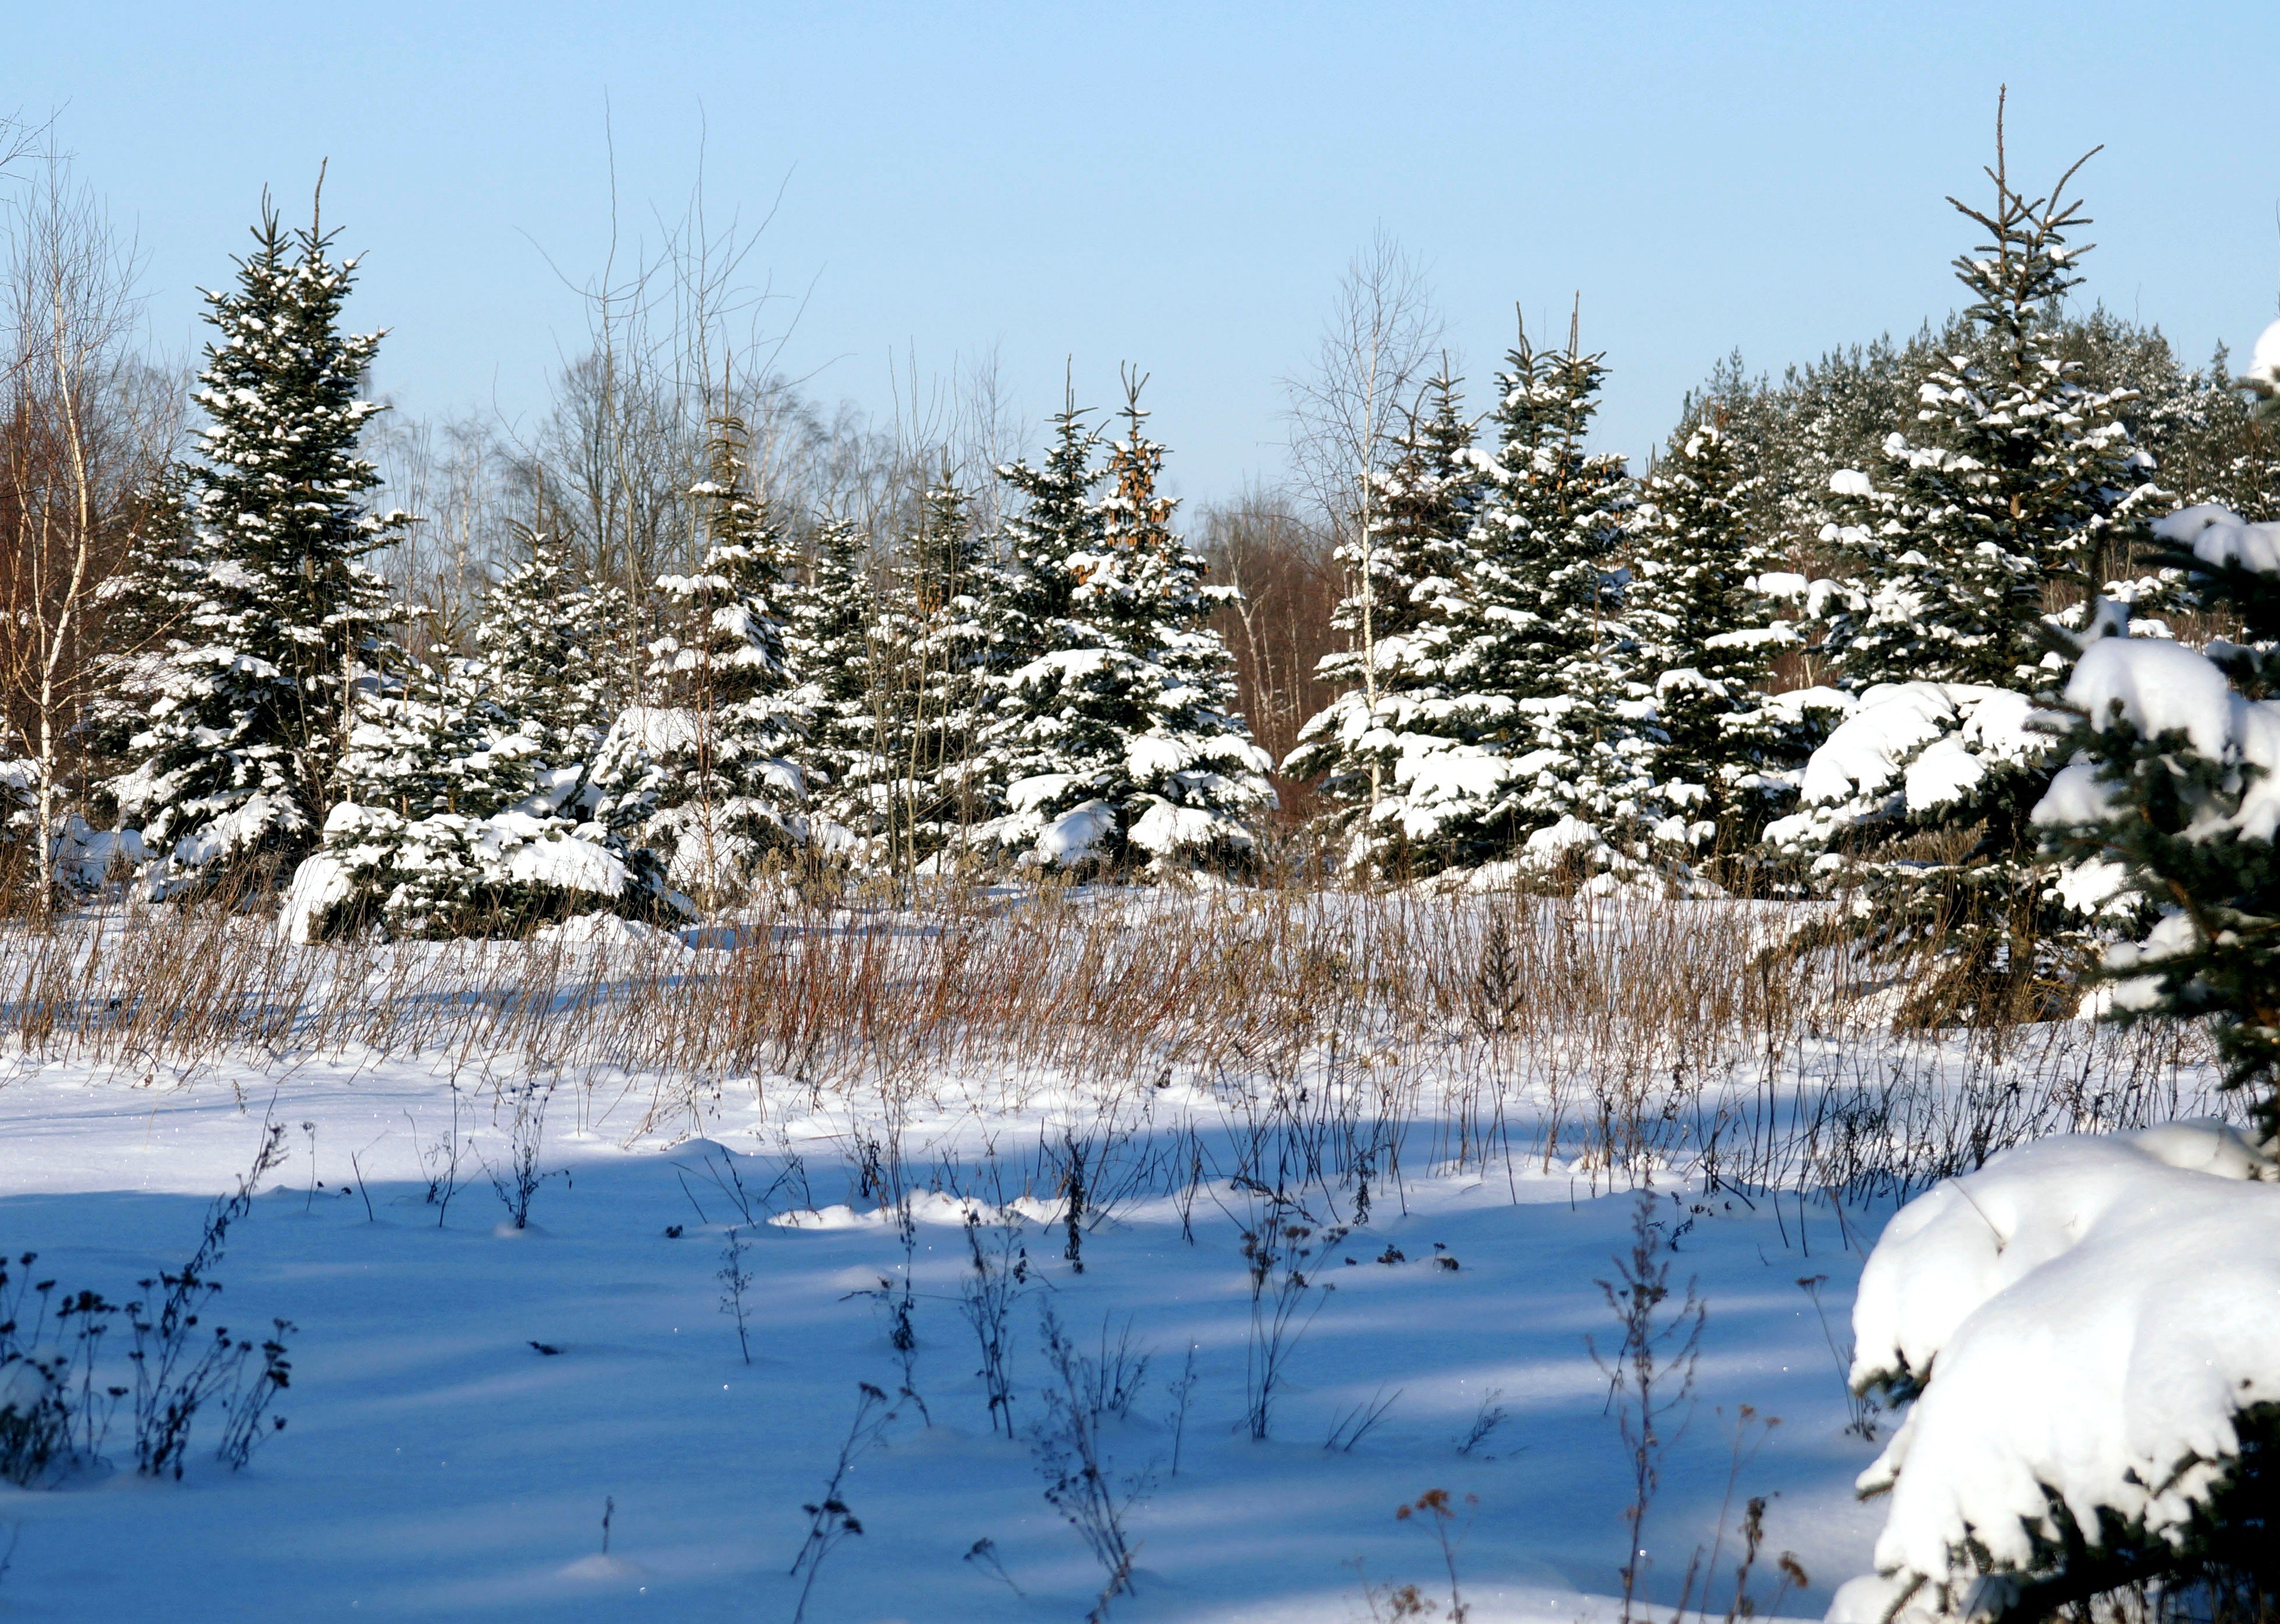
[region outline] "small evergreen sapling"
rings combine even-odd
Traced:
[[[375,926],[397,938],[522,934],[535,924],[592,911],[645,919],[668,917],[676,908],[652,858],[588,815],[582,763],[549,764],[581,743],[559,707],[530,722],[508,711],[500,671],[437,648],[428,663],[407,662],[358,700],[340,773],[342,797],[326,820],[322,849],[297,872],[287,904],[288,929],[297,940],[313,940]]]
[[[486,593],[474,635],[492,700],[533,747],[539,766],[549,770],[578,769],[589,762],[615,715],[633,694],[633,664],[626,643],[633,620],[622,587],[583,575],[556,535],[526,531],[523,558]]]

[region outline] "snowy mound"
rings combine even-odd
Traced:
[[[2184,1123],[2133,1134],[2055,1138],[2017,1148],[1913,1201],[1892,1220],[1864,1269],[1854,1313],[1856,1390],[1883,1382],[1919,1394],[1904,1424],[1858,1484],[1864,1494],[1891,1491],[1889,1519],[1875,1549],[1876,1573],[1841,1588],[1828,1615],[1833,1624],[2001,1615],[2023,1583],[2051,1580],[2049,1545],[2076,1529],[2095,1546],[2114,1520],[2175,1550],[2242,1449],[2237,1419],[2252,1405],[2280,1402],[2280,1189],[2273,1163],[2232,1130],[2215,1123]]]

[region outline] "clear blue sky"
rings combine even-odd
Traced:
[[[367,261],[353,316],[389,328],[381,381],[408,410],[534,412],[582,319],[540,252],[579,276],[597,266],[607,238],[606,98],[627,219],[680,211],[705,137],[712,208],[755,219],[785,189],[755,263],[811,297],[784,358],[824,395],[886,407],[890,358],[914,343],[922,369],[995,343],[1028,416],[1054,404],[1067,354],[1084,398],[1107,405],[1121,360],[1144,365],[1179,489],[1210,498],[1281,466],[1280,377],[1305,361],[1340,266],[1381,223],[1426,262],[1476,389],[1508,340],[1514,302],[1552,331],[1580,289],[1586,341],[1610,359],[1603,443],[1637,455],[1665,433],[1684,390],[1730,349],[1770,369],[1950,307],[1949,258],[1969,241],[1942,196],[1982,196],[1997,84],[2009,81],[2014,165],[2040,178],[2102,141],[2084,183],[2096,222],[2087,295],[2161,325],[2194,360],[2222,337],[2245,352],[2280,291],[2280,149],[2269,134],[2280,4],[1078,6],[479,4],[108,5],[13,6],[0,107],[59,115],[58,137],[145,246],[155,335],[185,350],[198,337],[195,287],[223,279],[266,182],[300,212],[320,158],[330,158],[325,212]]]

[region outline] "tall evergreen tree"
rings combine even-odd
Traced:
[[[1794,791],[1794,776],[1807,754],[1795,728],[1767,694],[1775,655],[1803,642],[1760,578],[1781,575],[1781,561],[1751,520],[1760,475],[1714,411],[1681,429],[1646,481],[1633,531],[1635,578],[1625,614],[1640,639],[1642,670],[1654,674],[1657,722],[1663,736],[1653,755],[1660,799],[1685,812],[1693,846],[1752,846],[1772,809]]]
[[[240,261],[236,288],[205,295],[215,330],[196,399],[209,417],[196,467],[187,572],[198,598],[186,634],[157,673],[148,728],[134,741],[139,765],[114,787],[126,816],[141,819],[145,841],[167,857],[155,881],[161,889],[214,866],[266,858],[289,863],[311,850],[338,790],[335,775],[356,689],[384,634],[389,597],[381,579],[360,561],[406,521],[369,511],[365,499],[381,478],[356,448],[361,427],[381,407],[358,396],[381,335],[343,334],[338,322],[358,262],[330,258],[333,235],[312,226],[288,234],[266,200],[252,252]]]
[[[1247,856],[1256,845],[1256,823],[1275,803],[1268,759],[1238,713],[1235,663],[1210,618],[1236,591],[1205,584],[1206,563],[1170,527],[1176,504],[1160,491],[1163,446],[1147,437],[1139,396],[1144,379],[1127,380],[1126,434],[1111,444],[1102,552],[1082,572],[1079,596],[1100,606],[1095,620],[1114,626],[1113,640],[1142,657],[1128,698],[1138,713],[1123,736],[1123,778],[1118,808],[1123,839],[1154,859],[1224,859]]]
[[[1521,852],[1535,864],[1578,863],[1599,868],[1636,865],[1664,822],[1652,796],[1652,694],[1637,672],[1635,639],[1622,618],[1622,582],[1613,568],[1631,496],[1621,458],[1588,452],[1584,443],[1605,368],[1576,346],[1546,358],[1521,336],[1499,380],[1493,450],[1475,454],[1482,488],[1468,543],[1470,567],[1439,671],[1445,697],[1423,708],[1433,732],[1404,749],[1394,816],[1425,862],[1467,866]]]
[[[1406,742],[1442,732],[1435,706],[1447,697],[1441,674],[1471,565],[1469,542],[1480,485],[1472,424],[1460,413],[1454,379],[1444,373],[1429,385],[1429,410],[1409,412],[1392,467],[1372,475],[1371,535],[1338,550],[1350,588],[1333,612],[1333,625],[1348,646],[1322,658],[1315,674],[1346,689],[1305,724],[1283,770],[1296,778],[1318,781],[1338,823],[1355,827],[1360,837],[1356,857],[1374,852],[1382,861],[1398,837],[1398,822],[1375,819],[1398,774]]]
[[[1075,618],[1075,579],[1069,560],[1098,549],[1103,517],[1095,495],[1103,476],[1094,459],[1100,442],[1071,397],[1050,420],[1052,436],[1040,465],[1020,459],[997,471],[1013,497],[999,543],[1000,570],[987,616],[989,701],[975,762],[977,776],[1005,811],[987,825],[987,838],[1007,846],[1028,845],[1044,825],[1035,804],[1021,804],[1015,788],[1062,772],[1069,758],[1068,724],[1059,714],[1062,669],[1057,658],[1090,645]]]
[[[785,658],[780,605],[786,593],[790,550],[782,524],[750,492],[746,478],[744,426],[731,414],[715,421],[708,477],[690,492],[705,514],[709,548],[694,573],[660,575],[654,587],[670,613],[672,628],[651,644],[646,675],[661,704],[630,707],[619,717],[599,750],[594,777],[601,792],[600,812],[611,827],[659,852],[673,881],[712,904],[741,895],[770,854],[793,851],[805,842],[805,784],[796,758],[814,708],[815,694],[797,684]]]
[[[807,734],[797,754],[808,790],[811,830],[820,845],[853,855],[855,846],[873,841],[884,828],[887,764],[882,756],[883,707],[874,670],[875,607],[863,533],[852,520],[828,520],[817,527],[811,539],[805,581],[787,592],[784,644],[790,668],[805,675],[812,708]]]
[[[963,843],[967,832],[1002,809],[982,776],[978,752],[988,716],[993,618],[1009,596],[1008,582],[969,516],[972,498],[945,467],[922,494],[896,578],[896,623],[890,641],[895,661],[893,733],[886,749],[892,764],[893,866],[908,870]]]
[[[1031,496],[1017,543],[1021,621],[1043,651],[1007,675],[992,733],[1023,771],[1007,778],[1008,812],[997,822],[997,837],[1051,864],[1106,864],[1239,856],[1256,843],[1250,824],[1273,800],[1266,761],[1234,711],[1233,663],[1207,619],[1224,594],[1202,584],[1204,564],[1168,527],[1174,504],[1158,490],[1163,449],[1144,435],[1136,383],[1128,387],[1127,436],[1112,443],[1105,470],[1092,468],[1089,432],[1081,446],[1073,410],[1056,419],[1056,443],[1043,470],[1011,469],[1008,477]],[[1090,496],[1104,477],[1113,481],[1105,498]]]
[[[2057,350],[2059,298],[2080,281],[2065,235],[2086,219],[2064,193],[2079,161],[2046,198],[2028,198],[2008,183],[1999,108],[1992,212],[1949,200],[1992,239],[1955,266],[1971,297],[1962,336],[1923,375],[1915,432],[1888,435],[1880,485],[1856,470],[1834,478],[1855,520],[1829,535],[1860,571],[1835,599],[1826,644],[1841,680],[1864,691],[1860,711],[1840,726],[1806,768],[1805,808],[1767,829],[1775,850],[1822,856],[1821,878],[1857,889],[1848,924],[1874,953],[1911,968],[1903,1019],[1918,1024],[2008,1020],[2069,1006],[2073,977],[2105,898],[2043,868],[2030,817],[2056,766],[2053,738],[2033,725],[2031,708],[2066,669],[2053,637],[2086,619],[2091,596],[2133,558],[2141,508],[2157,496],[2131,449],[2114,395],[2089,388]],[[1957,853],[1950,861],[1922,861],[1920,846],[1942,843]],[[2076,606],[2053,615],[2049,600],[2070,589]]]

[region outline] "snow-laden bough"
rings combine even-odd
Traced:
[[[1884,1387],[1914,1397],[1906,1420],[1857,1485],[1864,1496],[1890,1492],[1890,1515],[1875,1549],[1876,1571],[1840,1588],[1828,1614],[1829,1624],[1907,1624],[2036,1613],[2135,1576],[2157,1575],[2207,1548],[2257,1435],[2272,1431],[2280,1405],[2280,1182],[2269,1155],[2219,1122],[2187,1122],[2126,1135],[2061,1136],[2019,1147],[1909,1203],[1887,1226],[1863,1272],[1854,1312],[1854,1390]]]

